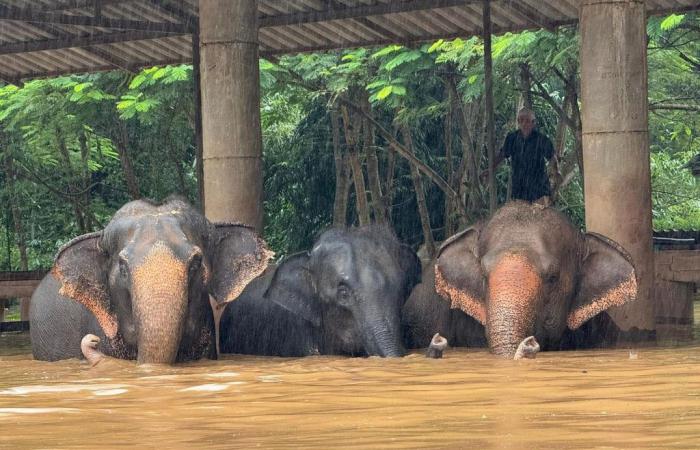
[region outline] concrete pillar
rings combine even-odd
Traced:
[[[253,225],[261,232],[263,212],[262,143],[260,121],[257,0],[199,0],[200,35],[201,89],[203,141],[203,162],[205,215],[212,221],[238,221]]]
[[[603,234],[620,243],[632,256],[638,274],[639,292],[637,301],[610,311],[613,321],[625,331],[635,327],[639,330],[651,331],[655,329],[655,305],[653,295],[654,271],[652,241],[650,162],[648,140],[646,33],[645,0],[582,0],[580,12],[581,60],[581,89],[586,220],[587,230]]]

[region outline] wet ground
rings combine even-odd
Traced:
[[[91,369],[77,360],[49,363],[33,361],[29,355],[27,334],[0,336],[0,449],[191,448],[493,448],[544,448],[575,449],[584,448],[675,449],[700,448],[700,341],[679,347],[640,349],[630,357],[630,349],[540,353],[535,360],[501,361],[482,350],[448,350],[443,360],[429,360],[418,354],[399,359],[315,357],[301,359],[230,356],[220,361],[208,361],[172,367],[136,366],[132,361],[108,362]]]

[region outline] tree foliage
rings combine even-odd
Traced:
[[[275,250],[283,254],[308,248],[318,233],[334,223],[350,225],[369,220],[390,225],[402,240],[416,247],[425,242],[443,240],[458,229],[486,216],[489,196],[479,173],[486,168],[483,99],[483,41],[475,38],[437,41],[410,47],[397,45],[298,55],[260,61],[261,104],[265,173],[265,236]],[[197,163],[191,65],[153,67],[135,74],[115,72],[44,79],[0,88],[1,144],[0,197],[3,201],[0,264],[4,269],[48,267],[57,248],[75,235],[101,228],[121,204],[140,196],[160,199],[177,192],[197,203]],[[700,229],[700,185],[687,167],[700,151],[700,76],[700,18],[687,13],[648,20],[649,115],[654,228]],[[495,126],[498,144],[513,127],[516,111],[521,105],[531,105],[537,112],[539,128],[554,140],[560,163],[550,174],[556,190],[556,205],[583,227],[584,207],[581,159],[578,45],[577,30],[564,28],[556,32],[530,31],[493,37]],[[504,166],[497,173],[499,202],[508,199],[508,168]]]

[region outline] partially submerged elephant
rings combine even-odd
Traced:
[[[591,318],[613,306],[618,306],[637,298],[637,285],[635,271],[630,257],[622,247],[606,237],[593,233],[580,233],[563,214],[554,209],[517,201],[504,205],[488,221],[457,234],[444,243],[438,253],[434,266],[434,278],[416,288],[404,307],[403,318],[410,346],[425,346],[434,332],[438,332],[447,337],[453,345],[466,345],[479,341],[478,332],[484,330],[488,345],[494,354],[512,358],[519,343],[532,334],[544,349],[559,348],[567,330],[576,330]]]
[[[183,200],[173,198],[160,205],[144,200],[132,201],[119,209],[104,230],[78,237],[61,248],[50,273],[44,278],[32,297],[30,312],[30,329],[34,358],[42,360],[57,360],[81,356],[81,339],[89,333],[101,338],[105,355],[126,359],[137,359],[139,363],[170,363],[207,357],[216,358],[214,318],[209,295],[217,302],[224,303],[234,300],[251,280],[264,271],[272,254],[251,228],[237,224],[213,224]]]
[[[395,236],[385,228],[371,227],[345,230],[330,230],[322,234],[311,251],[293,255],[251,283],[237,301],[228,305],[222,316],[221,329],[221,352],[284,356],[301,356],[319,354],[401,356],[406,352],[401,342],[400,311],[403,303],[420,276],[420,264],[414,252],[399,243]]]

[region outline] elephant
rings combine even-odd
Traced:
[[[236,302],[227,305],[221,320],[221,352],[275,356],[305,356],[321,354],[396,357],[405,355],[400,326],[400,310],[411,289],[420,278],[420,264],[415,254],[409,247],[402,245],[387,227],[367,226],[347,229],[331,229],[321,234],[310,251],[292,255],[251,283]]]
[[[53,266],[32,295],[30,310],[30,334],[34,359],[50,361],[81,357],[81,339],[88,333],[101,339],[103,352],[108,356],[124,359],[136,359],[138,363],[172,363],[199,359],[203,357],[216,358],[216,325],[212,306],[233,301],[251,280],[264,271],[272,254],[252,228],[242,224],[213,224],[184,200],[177,197],[170,197],[160,204],[147,200],[136,200],[122,206],[103,230],[79,236],[66,244],[58,251]]]
[[[438,332],[448,338],[452,345],[479,345],[483,339],[493,354],[512,358],[520,342],[532,335],[543,349],[558,349],[572,343],[578,338],[575,333],[581,332],[584,339],[596,340],[606,320],[601,313],[614,306],[621,306],[637,297],[637,280],[634,265],[629,255],[620,245],[600,234],[581,232],[557,209],[515,200],[506,204],[496,211],[491,218],[451,237],[440,247],[433,265],[433,274],[414,290],[403,309],[403,325],[408,347],[425,347],[433,333]],[[589,319],[602,318],[598,323]]]

